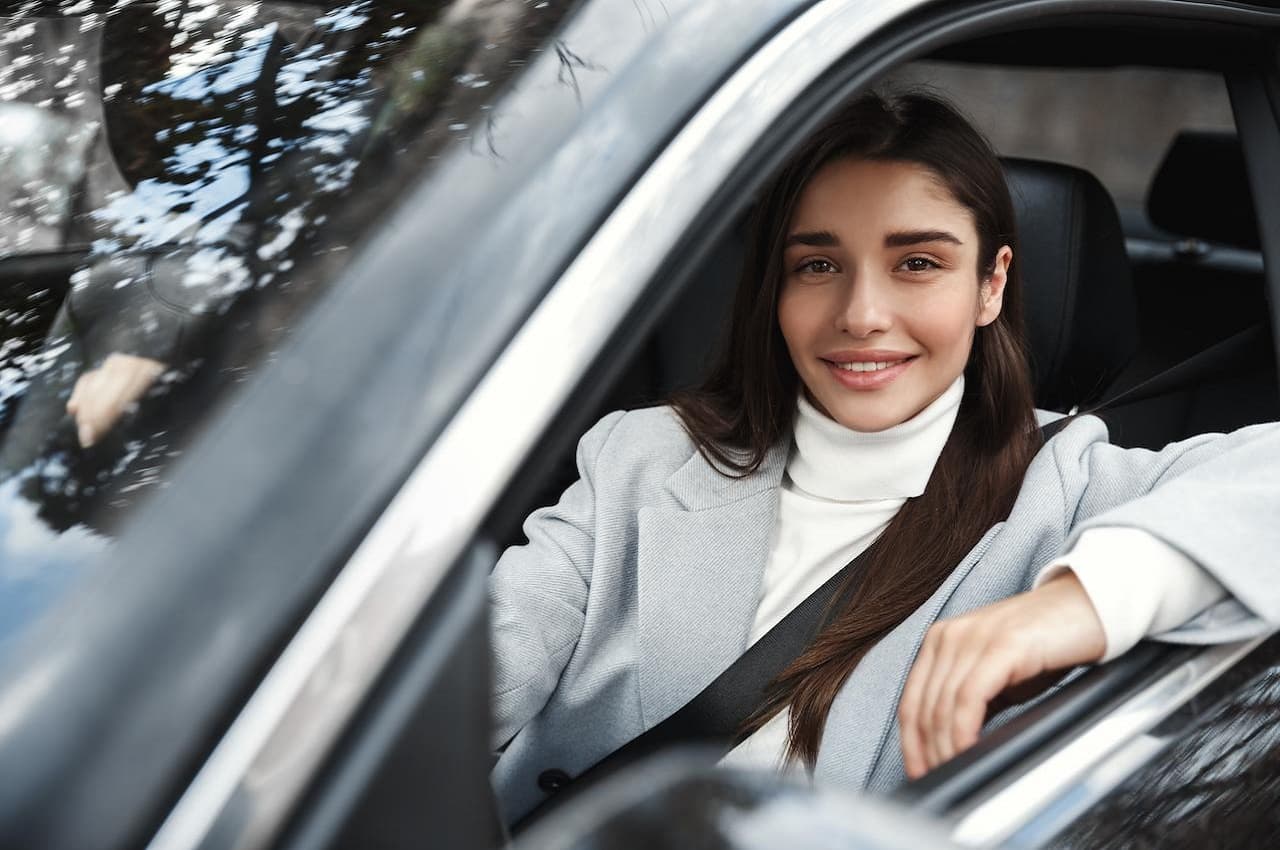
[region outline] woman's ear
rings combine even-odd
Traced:
[[[1013,255],[1011,247],[1004,244],[997,253],[992,273],[981,284],[978,316],[976,322],[977,326],[985,326],[994,322],[999,315],[1002,307],[1004,290],[1007,280],[1008,271]]]

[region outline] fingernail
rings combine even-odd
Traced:
[[[94,442],[94,433],[92,427],[86,424],[79,426],[78,433],[79,442],[83,448],[88,448],[92,446]]]

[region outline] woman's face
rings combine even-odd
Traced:
[[[814,405],[844,426],[859,431],[879,431],[908,420],[930,404],[964,371],[976,326],[990,324],[999,314],[1011,250],[1007,245],[999,250],[993,274],[986,281],[978,281],[978,238],[972,216],[928,168],[909,162],[844,159],[827,164],[818,171],[801,194],[786,236],[784,277],[778,304],[779,323],[794,365]]]

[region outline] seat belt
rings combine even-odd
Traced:
[[[1095,412],[1145,400],[1184,389],[1204,380],[1216,377],[1244,363],[1255,363],[1270,356],[1270,346],[1267,323],[1263,321],[1248,327],[1227,338],[1109,398],[1085,413]]]

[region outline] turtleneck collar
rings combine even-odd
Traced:
[[[911,498],[922,494],[954,424],[963,393],[964,379],[962,374],[951,386],[913,418],[882,431],[861,432],[848,429],[816,409],[801,392],[793,435],[793,446],[786,470],[793,485],[809,495],[832,501],[858,501]]]

